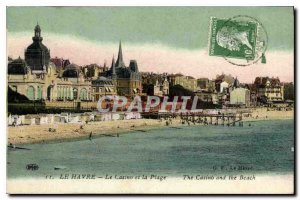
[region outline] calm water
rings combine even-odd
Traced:
[[[7,174],[9,178],[20,177],[43,177],[47,175],[53,175],[58,176],[62,173],[90,173],[99,176],[107,174],[127,175],[140,174],[155,174],[175,176],[180,176],[184,174],[208,174],[225,173],[220,170],[223,165],[228,173],[241,173],[238,171],[228,169],[232,167],[242,166],[251,167],[250,173],[279,173],[281,174],[293,172],[294,168],[294,153],[291,149],[294,145],[294,124],[293,120],[281,120],[277,121],[269,121],[251,122],[251,127],[245,122],[243,127],[201,126],[181,127],[181,129],[176,129],[167,127],[143,132],[132,132],[129,134],[123,134],[118,137],[99,137],[91,141],[87,140],[47,144],[41,144],[21,145],[32,150],[7,150]],[[32,163],[37,164],[40,168],[35,171],[30,171],[26,170],[26,165]],[[54,171],[54,167],[63,167],[64,169]],[[217,170],[213,170],[214,165]]]

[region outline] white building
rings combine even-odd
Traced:
[[[229,88],[229,83],[228,83],[225,81],[223,81],[220,85],[220,91],[218,92],[222,93],[227,91],[226,90]]]
[[[250,90],[243,88],[235,88],[230,94],[230,104],[233,105],[243,105],[247,107],[250,106]]]
[[[153,85],[154,89],[153,89],[154,91],[154,95],[157,96],[167,96],[169,93],[169,83],[166,78],[162,81],[160,81],[156,80],[156,82],[154,86]]]

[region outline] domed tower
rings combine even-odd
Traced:
[[[71,63],[73,64],[71,64],[67,66],[66,67],[62,77],[65,78],[79,78],[80,74],[80,67],[78,65]]]
[[[27,74],[29,70],[24,60],[23,61],[20,57],[17,59],[13,60],[8,63],[8,74],[15,75],[23,75]]]
[[[33,43],[26,48],[25,53],[25,60],[28,65],[34,73],[46,73],[49,64],[50,56],[50,52],[48,48],[44,45],[42,43],[43,38],[41,36],[41,29],[39,25],[37,24],[34,30],[34,36],[32,37]]]

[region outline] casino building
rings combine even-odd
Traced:
[[[7,78],[9,90],[16,92],[21,95],[25,96],[29,100],[45,100],[45,102],[68,102],[97,101],[101,95],[107,95],[105,94],[115,95],[117,94],[131,96],[139,94],[141,90],[141,76],[138,70],[137,64],[135,60],[130,61],[129,67],[126,67],[123,61],[122,48],[120,42],[118,58],[115,64],[114,59],[113,60],[110,69],[105,67],[99,71],[98,66],[93,70],[97,72],[92,75],[94,76],[89,76],[88,71],[84,68],[68,61],[68,62],[59,63],[56,58],[51,60],[50,50],[42,43],[43,39],[41,35],[41,27],[37,24],[34,30],[33,42],[26,49],[24,54],[25,59],[18,58],[14,60],[12,59],[8,59],[8,63]],[[88,67],[93,68],[94,64]]]
[[[25,96],[30,100],[62,101],[81,100],[89,100],[91,97],[91,81],[86,81],[81,71],[80,67],[75,64],[71,64],[66,67],[63,72],[57,70],[55,64],[50,61],[50,50],[42,43],[41,28],[37,24],[34,30],[34,35],[32,38],[33,42],[29,45],[25,51],[25,61],[20,58],[8,62],[7,80],[9,88],[18,93]]]

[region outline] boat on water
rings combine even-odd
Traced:
[[[32,150],[28,148],[15,146],[15,145],[11,143],[7,146],[9,149],[20,150]]]

